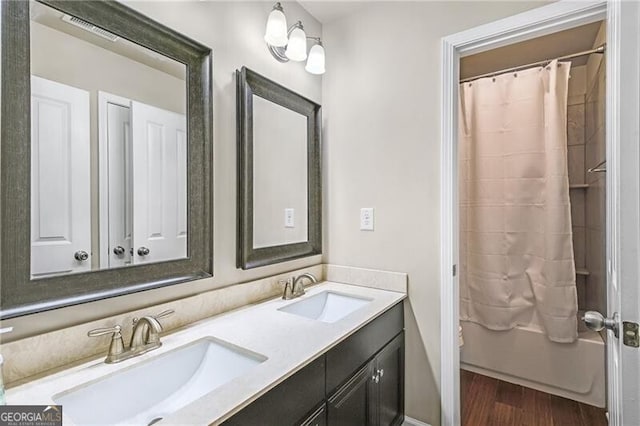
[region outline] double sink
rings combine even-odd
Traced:
[[[206,337],[154,357],[54,396],[54,403],[63,405],[65,414],[76,424],[151,425],[237,377],[247,373],[253,368],[267,360],[265,356],[212,337]],[[303,296],[302,299],[279,308],[280,312],[327,323],[334,323],[370,303],[372,299],[330,291],[323,291],[313,295]]]

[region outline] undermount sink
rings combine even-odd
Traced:
[[[304,299],[278,309],[280,311],[301,316],[328,323],[332,323],[341,319],[371,302],[372,299],[329,291],[324,291],[312,296],[303,296]]]
[[[253,367],[265,361],[266,357],[213,338],[207,337],[163,354],[89,383],[53,396],[55,403],[63,405],[65,414],[76,424],[105,424],[150,425],[220,386],[245,373]]]

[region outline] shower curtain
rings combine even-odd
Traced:
[[[577,298],[570,212],[566,132],[567,98],[570,63],[553,61],[549,65],[460,84],[459,156],[460,160],[460,317],[494,330],[505,330],[520,326],[535,327],[545,332],[550,340],[557,342],[573,342],[577,337]]]

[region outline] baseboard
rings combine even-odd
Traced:
[[[403,426],[430,426],[429,424],[425,423],[407,416],[405,415],[404,421],[402,425]]]

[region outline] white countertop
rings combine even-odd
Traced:
[[[265,356],[267,360],[188,405],[166,417],[157,425],[168,424],[196,425],[221,423],[297,371],[406,297],[405,293],[396,292],[330,282],[324,282],[307,289],[307,295],[291,300],[274,299],[255,305],[251,305],[201,321],[162,338],[163,346],[157,350],[117,364],[105,364],[101,358],[56,373],[7,390],[7,402],[12,405],[24,404],[54,405],[52,397],[64,391],[97,379],[207,336],[214,337]],[[326,290],[331,290],[343,293],[373,299],[370,303],[333,323],[326,323],[279,311],[279,308]],[[72,421],[65,414],[64,425],[72,425]],[[51,348],[59,351],[65,348]]]

